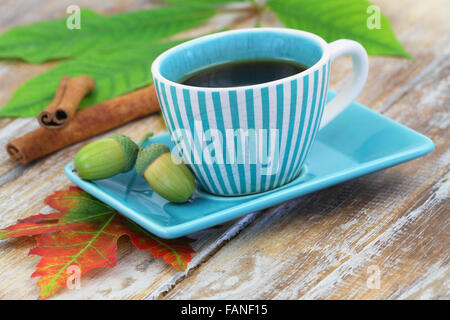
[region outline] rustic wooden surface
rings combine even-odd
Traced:
[[[240,299],[450,299],[449,210],[448,202],[450,179],[449,173],[450,39],[449,2],[445,0],[411,1],[376,0],[376,2],[390,19],[399,39],[415,59],[410,60],[387,57],[370,57],[369,79],[358,101],[387,116],[431,138],[437,146],[432,153],[422,158],[290,201],[258,213],[254,213],[216,228],[205,230],[192,235],[197,253],[185,272],[175,272],[161,261],[135,249],[126,241],[121,241],[117,266],[113,269],[98,269],[83,277],[80,290],[62,290],[52,299],[207,299],[211,298]],[[78,144],[29,165],[18,165],[10,161],[5,151],[5,145],[12,138],[37,127],[35,119],[0,119],[0,228],[14,223],[17,219],[39,212],[49,212],[41,200],[54,190],[67,187],[70,183],[63,173],[63,168],[83,143]],[[43,2],[39,0],[5,0],[0,3],[0,32],[15,25],[64,16],[67,5],[74,4],[90,7],[105,14],[150,7],[156,4],[146,0],[99,1],[55,0]],[[38,295],[36,280],[29,278],[40,257],[26,255],[35,243],[30,239],[0,241],[0,299],[35,299]],[[0,106],[6,103],[15,89],[25,80],[51,67],[55,62],[38,65],[9,61],[0,61]],[[137,139],[151,128],[156,132],[164,131],[161,119],[155,115],[115,129]],[[347,58],[333,64],[332,87],[339,88],[339,81],[351,69]],[[200,30],[214,30],[232,20],[234,16],[215,17]],[[280,25],[272,15],[266,14],[262,19],[262,26]],[[380,277],[379,288],[374,288],[371,281],[377,269]],[[255,21],[241,21],[236,27],[248,26]]]

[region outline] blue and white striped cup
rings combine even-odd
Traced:
[[[191,168],[202,187],[208,192],[219,195],[242,195],[266,191],[286,184],[300,175],[302,167],[318,132],[322,128],[341,112],[356,98],[366,81],[368,70],[368,57],[363,47],[357,42],[343,39],[328,43],[318,36],[304,31],[280,28],[254,28],[217,33],[186,42],[163,53],[152,63],[152,74],[164,118],[181,157]],[[285,59],[298,62],[310,67],[301,73],[285,78],[261,84],[241,87],[213,88],[193,87],[176,82],[194,72],[216,64],[249,59]],[[343,55],[351,55],[353,62],[353,72],[345,86],[335,98],[326,103],[331,61]]]

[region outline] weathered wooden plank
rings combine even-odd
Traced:
[[[194,241],[193,246],[197,252],[185,272],[176,272],[160,259],[155,259],[146,252],[135,249],[125,237],[119,241],[118,260],[117,266],[112,269],[104,268],[94,270],[85,275],[81,280],[81,288],[74,290],[64,289],[52,298],[57,299],[139,299],[145,297],[156,297],[172,287],[178,281],[186,276],[190,270],[200,264],[226,242],[230,240],[255,219],[256,213],[236,221],[228,223],[220,227],[206,230],[190,235]],[[17,239],[9,241],[0,242],[0,254],[4,260],[10,263],[0,270],[0,280],[5,282],[0,289],[0,299],[34,299],[39,295],[39,290],[36,284],[36,279],[29,278],[39,260],[37,256],[27,256],[27,251],[33,247],[34,241],[30,239]],[[46,207],[43,212],[49,211]]]
[[[98,275],[89,277],[82,289],[76,292],[66,290],[54,298],[59,299],[72,299],[76,298],[83,299],[98,299],[103,296],[108,298],[133,299],[143,299],[141,298],[153,299],[157,297],[173,287],[178,282],[187,277],[191,269],[195,269],[199,265],[206,260],[227,242],[233,239],[242,230],[253,222],[258,213],[253,213],[243,218],[233,222],[228,223],[218,228],[213,228],[189,235],[194,240],[193,247],[197,252],[187,269],[183,272],[175,272],[161,261],[149,258],[149,254],[134,249],[129,245],[121,250],[128,250],[126,255],[120,255],[120,261],[117,267],[112,270],[98,270]]]
[[[34,119],[19,119],[14,121],[5,121],[0,131],[0,187],[1,212],[0,223],[2,227],[12,223],[17,219],[41,211],[46,212],[51,209],[42,205],[42,199],[54,190],[66,187],[71,183],[63,175],[63,168],[72,158],[83,142],[26,166],[17,166],[9,161],[4,147],[10,139],[35,128],[37,125]],[[137,298],[157,296],[172,286],[187,273],[176,272],[159,260],[152,259],[149,254],[135,249],[125,241],[121,241],[118,264],[113,270],[104,269],[91,272],[82,278],[82,289],[75,291],[66,290],[54,298],[90,298],[94,299],[117,298]],[[38,288],[34,284],[37,279],[28,279],[40,258],[26,255],[33,244],[28,238],[9,241],[1,241],[0,246],[0,298],[10,298],[32,299],[38,296]],[[188,268],[194,267],[205,259],[226,241],[230,240],[238,232],[253,220],[254,214],[222,226],[191,235],[196,240],[193,245],[197,253]],[[33,69],[25,64],[6,62],[4,68],[6,68],[5,77],[11,73],[18,74],[17,78],[5,78],[0,91],[4,93],[1,102],[5,103],[15,89],[24,79],[32,76]],[[163,128],[163,122],[159,116],[152,116],[114,130],[128,135],[137,140],[145,133],[152,130],[159,134]],[[219,25],[217,20],[213,20],[209,26],[195,32],[209,32],[216,29]],[[37,70],[36,74],[51,66],[39,66],[43,70]],[[22,69],[30,74],[19,74]],[[227,16],[228,21],[233,17]],[[45,18],[45,13],[40,18]]]
[[[9,156],[6,151],[6,146],[9,141],[21,135],[36,129],[39,127],[38,121],[34,119],[22,118],[23,119],[18,119],[7,124],[4,128],[0,130],[0,186],[12,180],[14,174],[9,173],[12,169],[19,174],[24,171],[26,166],[22,166],[18,165],[15,161],[11,160]]]
[[[440,39],[449,25],[440,13],[440,21],[434,13],[427,15],[427,11],[445,4],[438,2],[410,4],[406,7],[404,1],[381,3],[391,19],[397,10],[403,17],[393,18],[394,26],[407,25],[404,16],[413,17],[425,25],[415,29],[415,36],[401,35],[401,40],[419,61],[397,60],[393,58],[371,58],[371,71],[368,83],[359,100],[381,111],[386,111],[387,115],[428,135],[435,141],[437,148],[431,156],[332,188],[291,202],[291,209],[265,213],[249,228],[165,296],[160,297],[165,299],[192,298],[280,298],[284,299],[319,298],[448,298],[448,211],[448,103],[448,55],[447,44]],[[367,289],[370,266],[379,267],[381,274],[380,289]],[[348,61],[346,66],[337,66],[336,78],[344,73],[348,67]],[[416,89],[420,94],[408,94]],[[429,76],[433,71],[442,73]],[[414,252],[419,245],[423,250]],[[423,88],[423,83],[428,83],[428,88]]]
[[[415,165],[405,165],[350,182],[291,202],[276,214],[267,213],[192,274],[164,297],[168,299],[249,298],[263,299],[336,298],[407,298],[412,297],[449,298],[447,283],[436,281],[445,278],[449,268],[448,203],[448,168],[443,167],[448,161],[448,154],[438,154],[436,159],[415,160]],[[380,272],[380,289],[372,289],[366,285],[371,273],[369,268],[378,268]],[[417,181],[416,177],[429,176],[433,172],[428,181]],[[430,181],[436,186],[430,188]],[[423,164],[423,169],[416,169]]]
[[[448,109],[449,102],[450,58],[446,57],[438,68],[431,70],[394,104],[384,107],[386,115],[431,137],[436,145],[435,151],[423,158],[291,201],[275,213],[268,211],[191,275],[162,298],[167,299],[247,298],[258,299],[330,299],[449,298],[448,275],[450,261],[448,228],[449,224],[449,155],[450,139]],[[380,288],[374,288],[374,270],[379,270]]]
[[[413,56],[413,60],[404,59],[395,57],[371,57],[369,75],[366,85],[357,100],[362,103],[381,112],[396,99],[410,90],[411,82],[414,79],[418,80],[422,71],[432,67],[433,63],[438,62],[443,53],[442,51],[448,48],[449,39],[448,32],[449,24],[446,13],[449,9],[448,1],[442,0],[420,1],[400,0],[402,1],[375,0],[374,3],[380,6],[383,11],[388,16],[399,39],[409,53]],[[350,71],[350,60],[341,59],[332,64],[331,77],[331,86],[338,83],[337,89],[341,84],[342,74]]]
[[[59,19],[64,16],[67,8],[71,5],[77,5],[82,8],[90,8],[108,14],[145,8],[149,8],[158,5],[158,1],[138,0],[104,1],[80,0],[75,1],[69,0],[50,1],[28,0],[24,1],[12,0],[2,0],[0,6],[0,30],[2,31],[14,25],[20,25],[27,24],[39,21],[43,19]]]
[[[83,277],[81,289],[74,291],[66,290],[54,298],[87,298],[96,299],[141,298],[147,296],[158,295],[171,286],[185,274],[177,272],[158,259],[152,259],[148,253],[133,249],[129,243],[122,241],[118,257],[118,264],[113,270],[101,269],[92,272]],[[56,189],[66,188],[70,183],[63,173],[63,168],[74,155],[82,143],[64,150],[33,164],[24,174],[18,177],[11,183],[7,183],[0,188],[0,226],[4,227],[13,223],[18,219],[40,211],[48,212],[49,208],[43,206],[42,199]],[[38,290],[34,284],[37,280],[29,278],[40,258],[27,255],[28,250],[33,246],[33,242],[25,239],[0,242],[0,299],[12,298],[31,299],[37,297]],[[212,229],[192,235],[196,240],[193,244],[198,253],[189,267],[194,267],[224,242],[228,240],[253,220],[251,215],[238,222],[231,222],[219,228]],[[136,140],[145,133],[152,130],[159,134],[163,129],[163,123],[160,117],[155,115],[114,130],[128,135]]]
[[[18,167],[11,163],[6,155],[4,147],[9,140],[32,129],[37,125],[34,119],[20,119],[6,123],[0,131],[0,159],[2,159],[0,176],[0,198],[2,214],[0,218],[1,227],[13,223],[17,219],[39,211],[49,211],[48,207],[43,207],[42,199],[54,190],[66,187],[71,183],[63,175],[63,168],[73,157],[83,142],[26,166]],[[93,271],[82,279],[82,289],[75,291],[65,290],[54,298],[90,298],[94,299],[117,298],[141,298],[147,296],[158,296],[177,282],[185,273],[175,272],[161,261],[150,258],[149,254],[135,250],[127,241],[121,241],[118,266],[111,270],[105,269]],[[27,255],[28,250],[33,246],[33,242],[26,239],[0,242],[0,260],[2,261],[0,269],[0,298],[11,298],[32,299],[38,296],[38,288],[34,284],[37,280],[29,278],[39,258]],[[188,267],[194,267],[209,256],[224,242],[231,238],[251,221],[253,216],[251,215],[236,222],[231,222],[219,228],[209,230],[192,235],[196,240],[193,245],[198,252]],[[159,116],[152,116],[114,130],[128,135],[137,140],[145,133],[152,130],[159,134],[163,128],[163,122]],[[1,90],[9,97],[14,89],[4,86]],[[21,81],[4,81],[12,87],[17,86]],[[18,70],[8,70],[9,74]],[[18,287],[24,288],[18,291]]]

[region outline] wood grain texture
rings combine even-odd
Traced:
[[[400,40],[415,59],[411,60],[387,57],[372,57],[368,82],[358,101],[430,137],[436,144],[436,150],[426,157],[287,202],[258,214],[253,214],[227,224],[191,235],[197,253],[186,272],[175,272],[161,261],[135,249],[123,238],[120,244],[117,266],[113,269],[98,269],[83,277],[81,290],[62,290],[54,299],[174,299],[185,298],[206,299],[211,298],[242,299],[246,298],[293,299],[317,298],[322,299],[424,299],[450,297],[448,192],[449,188],[449,91],[450,58],[447,13],[450,8],[447,0],[413,1],[409,0],[395,1],[375,1],[391,20]],[[48,212],[49,208],[43,206],[42,199],[54,190],[67,187],[70,183],[64,175],[63,168],[85,141],[25,166],[18,166],[10,161],[3,147],[11,138],[37,127],[35,119],[0,119],[0,227],[8,226],[16,220],[38,212]],[[15,25],[64,16],[66,7],[71,4],[90,7],[105,14],[154,6],[154,2],[146,0],[129,0],[109,2],[88,0],[74,1],[7,0],[0,3],[0,32]],[[0,299],[35,299],[38,295],[36,280],[29,278],[38,261],[38,257],[26,255],[34,244],[32,239],[0,241]],[[0,105],[6,103],[16,88],[25,80],[53,66],[55,62],[38,65],[30,65],[16,61],[0,61]],[[148,131],[163,132],[161,117],[155,115],[126,125],[113,131],[127,134],[136,140]],[[234,19],[234,15],[226,14],[215,18],[205,25],[183,34],[190,36],[223,28]],[[339,88],[350,69],[350,59],[341,59],[332,65],[332,88]],[[267,12],[261,19],[262,26],[279,26],[277,19]],[[380,288],[372,290],[369,284],[374,269],[380,271]],[[248,26],[249,20],[237,26]]]
[[[216,249],[232,238],[243,228],[254,220],[256,213],[236,221],[230,222],[222,226],[190,235],[194,239],[193,246],[197,253],[185,272],[176,272],[161,260],[152,258],[148,253],[137,250],[124,238],[119,243],[118,264],[114,269],[97,269],[83,277],[80,290],[63,290],[53,299],[128,299],[155,298],[172,287],[189,273],[190,268],[194,268],[214,253]],[[160,116],[154,115],[123,126],[117,129],[84,142],[79,143],[28,165],[18,165],[10,161],[5,151],[5,146],[9,140],[38,127],[36,119],[4,119],[0,123],[0,227],[12,224],[18,219],[39,212],[49,212],[50,208],[43,205],[42,200],[56,189],[65,188],[72,183],[63,174],[63,168],[74,156],[81,146],[95,139],[107,136],[113,132],[118,132],[128,135],[136,141],[150,130],[158,134],[164,131],[163,121]],[[26,255],[34,245],[34,239],[16,239],[0,242],[0,299],[36,299],[39,291],[35,279],[29,279],[40,257]],[[49,68],[54,64],[30,65],[19,62],[0,62],[0,78],[0,100],[0,104],[5,104],[13,92],[24,80]],[[148,1],[114,1],[115,6],[102,1],[84,1],[83,3],[101,12],[117,12],[150,6]],[[41,11],[36,12],[37,19],[19,20],[16,24],[64,16],[64,8],[74,1],[64,1],[56,6],[43,6]],[[202,29],[193,30],[198,33],[211,32],[221,25],[217,19],[213,20]],[[234,18],[228,15],[221,23],[224,25]],[[0,6],[10,7],[13,2],[9,2]],[[0,14],[6,12],[0,8]]]
[[[64,290],[53,298],[58,299],[138,299],[146,297],[158,296],[177,282],[185,273],[175,271],[159,259],[154,259],[147,253],[135,249],[126,241],[122,241],[119,245],[118,264],[114,269],[99,269],[91,272],[82,278],[81,290]],[[0,189],[0,226],[6,226],[13,223],[18,219],[28,216],[33,213],[42,212],[47,213],[50,209],[42,204],[42,200],[54,190],[64,188],[71,184],[63,172],[63,168],[73,157],[83,143],[75,145],[34,163],[14,180],[3,185]],[[40,257],[26,255],[34,244],[32,240],[26,239],[0,241],[0,299],[35,299],[38,295],[38,288],[35,284],[37,280],[29,278]],[[235,222],[231,222],[219,228],[215,228],[189,236],[196,240],[192,245],[197,252],[193,262],[189,263],[189,268],[195,267],[205,257],[217,247],[234,236],[238,231],[251,221],[251,215],[242,220]],[[132,139],[137,140],[146,133],[151,130],[158,134],[164,130],[163,123],[160,117],[156,115],[132,123],[112,131],[129,135]],[[111,133],[98,136],[101,138]]]
[[[448,37],[443,30],[450,27],[446,17],[436,12],[447,4],[440,1],[418,2],[411,6],[411,1],[379,2],[392,21],[401,41],[417,60],[412,61],[389,58],[372,58],[369,80],[359,100],[388,116],[430,137],[436,145],[435,151],[426,157],[293,200],[266,212],[249,227],[199,268],[187,279],[161,298],[166,299],[409,299],[448,299],[450,295],[449,266],[450,262],[449,211],[449,148],[450,62]],[[334,67],[335,80],[346,72],[347,65]],[[380,276],[379,289],[373,281],[377,270]],[[408,21],[416,21],[411,29]]]

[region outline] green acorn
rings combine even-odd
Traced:
[[[98,140],[88,144],[78,151],[74,159],[74,169],[82,179],[93,180],[105,179],[121,173],[129,171],[133,168],[138,154],[139,148],[129,137],[121,134],[112,134],[109,138]]]
[[[139,151],[136,163],[136,170],[139,175],[144,177],[147,182],[153,190],[166,199],[172,202],[179,203],[184,203],[190,199],[195,189],[195,180],[193,175],[189,168],[177,157],[171,153],[169,148],[166,145],[158,143],[154,143],[149,146]]]

